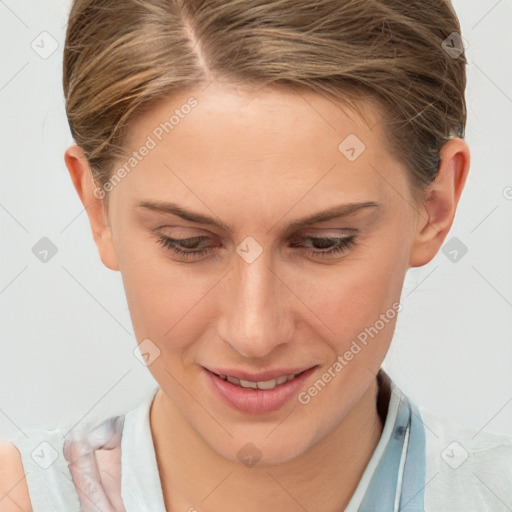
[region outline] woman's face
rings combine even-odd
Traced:
[[[268,463],[291,460],[332,432],[368,389],[391,343],[405,273],[409,267],[418,214],[410,192],[406,170],[388,151],[378,113],[366,103],[369,127],[355,114],[314,93],[286,89],[235,90],[214,82],[204,90],[189,91],[162,102],[138,120],[130,146],[136,153],[119,183],[110,191],[109,216],[116,264],[121,272],[137,341],[169,405],[219,454],[236,462],[240,449],[254,450]],[[305,374],[264,393],[226,382],[210,372],[237,375],[260,382],[308,370]],[[257,386],[273,388],[276,381]],[[180,240],[173,245],[165,237]]]

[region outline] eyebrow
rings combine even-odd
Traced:
[[[189,210],[176,203],[156,201],[143,200],[136,205],[136,207],[167,214],[173,214],[185,220],[197,223],[214,226],[229,232],[233,233],[233,228],[219,219],[216,219],[200,213]],[[311,224],[323,222],[353,214],[361,210],[372,208],[379,208],[382,204],[374,201],[367,201],[365,202],[340,204],[330,208],[313,214],[294,221],[287,226],[286,233],[298,230]]]

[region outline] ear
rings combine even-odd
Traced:
[[[445,143],[440,152],[440,159],[437,176],[424,193],[421,203],[418,208],[418,217],[415,235],[410,254],[409,267],[419,267],[431,261],[438,252],[452,225],[458,203],[468,175],[470,160],[469,148],[465,141],[459,138],[453,138]]]
[[[110,227],[102,198],[104,194],[98,194],[98,190],[92,176],[92,172],[89,165],[82,148],[77,145],[72,145],[65,151],[64,160],[74,186],[83,205],[88,216],[94,240],[98,249],[101,260],[106,267],[112,270],[119,270],[117,259],[112,240],[112,235]]]

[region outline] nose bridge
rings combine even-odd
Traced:
[[[275,347],[288,341],[291,336],[291,318],[284,313],[287,298],[283,296],[283,286],[279,279],[274,275],[275,271],[272,264],[272,258],[269,250],[262,251],[254,260],[245,257],[243,250],[249,248],[248,253],[254,250],[249,241],[249,245],[240,244],[237,251],[241,256],[236,256],[234,262],[235,267],[228,285],[230,287],[229,300],[225,305],[219,329],[221,338],[235,350],[245,357],[263,357],[273,351]]]

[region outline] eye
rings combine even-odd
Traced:
[[[306,252],[314,257],[318,257],[322,258],[345,252],[356,245],[356,234],[343,237],[304,237],[305,240],[309,240],[313,242],[313,247],[316,249],[328,249],[326,250],[316,250],[306,249]],[[294,242],[291,246],[296,246],[300,244]]]
[[[300,240],[307,240],[312,241],[314,250],[307,248],[305,252],[314,257],[324,258],[347,251],[356,244],[356,234],[343,237],[304,237]],[[204,255],[210,251],[211,246],[196,248],[203,242],[210,239],[206,236],[200,236],[183,239],[176,239],[163,235],[159,235],[157,242],[178,255],[187,258],[199,257]],[[304,247],[304,245],[294,241],[291,247]]]
[[[179,255],[188,258],[205,254],[209,249],[208,247],[199,249],[196,249],[198,243],[204,240],[208,240],[208,237],[203,236],[193,237],[185,239],[174,239],[168,236],[160,235],[156,242]],[[195,250],[182,250],[184,249],[193,249]]]

